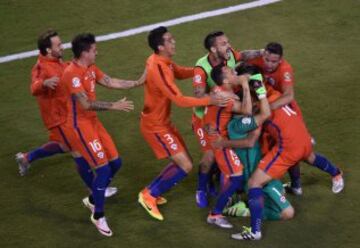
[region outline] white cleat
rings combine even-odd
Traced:
[[[335,193],[336,194],[341,192],[344,188],[344,183],[343,174],[341,171],[341,173],[337,175],[332,178],[332,189],[333,193]]]
[[[247,227],[243,227],[243,231],[239,233],[230,235],[232,238],[238,240],[246,240],[253,241],[260,240],[262,235],[261,236],[261,232],[252,233],[251,230],[251,228]]]
[[[86,197],[82,199],[82,201],[85,207],[87,207],[91,212],[93,214],[95,210],[95,205],[90,202],[89,197]]]
[[[105,191],[105,197],[107,198],[112,196],[116,194],[118,190],[117,187],[107,187]]]
[[[17,165],[18,163],[19,172],[20,176],[25,176],[30,167],[30,163],[28,162],[24,153],[20,152],[15,155],[15,158]]]
[[[113,235],[112,231],[111,230],[108,225],[105,217],[99,218],[98,220],[94,219],[93,214],[92,214],[90,218],[92,223],[95,225],[99,232],[105,236],[109,237]]]
[[[222,228],[229,229],[233,228],[233,225],[229,222],[228,221],[224,216],[219,214],[217,215],[213,215],[209,214],[207,218],[207,223],[216,225]]]

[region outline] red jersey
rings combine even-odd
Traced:
[[[87,96],[90,101],[96,101],[96,94],[95,90],[96,82],[100,80],[104,77],[104,73],[94,64],[87,67],[84,67],[78,64],[73,60],[65,70],[61,79],[61,83],[65,85],[67,93],[67,106],[68,116],[67,121],[73,122],[74,124],[79,120],[96,118],[97,116],[96,111],[91,111],[85,110],[75,98],[73,95],[80,92],[85,92]]]
[[[51,59],[46,57],[42,55],[39,55],[37,62],[33,67],[31,73],[31,91],[32,95],[36,97],[39,107],[43,122],[47,129],[50,129],[63,123],[66,121],[66,102],[65,89],[64,85],[60,82],[54,90],[43,86],[43,81],[56,76],[60,79],[67,65],[67,64],[58,59]]]
[[[141,116],[141,122],[142,128],[152,132],[162,131],[163,129],[171,124],[170,118],[171,106],[171,102],[172,102],[181,107],[205,106],[210,104],[210,98],[196,98],[183,96],[181,92],[175,84],[175,78],[180,79],[191,78],[194,74],[194,69],[189,67],[184,67],[176,65],[173,61],[165,57],[153,53],[147,60],[146,65],[147,74],[146,79],[144,96],[145,94],[144,107]]]
[[[223,137],[227,137],[227,126],[232,117],[232,110],[234,103],[233,101],[229,101],[226,107],[211,106],[207,106],[205,110],[205,114],[203,119],[203,123],[205,130],[210,128],[212,130],[216,130],[218,134]],[[221,90],[221,87],[217,87],[213,90]],[[209,138],[210,136],[214,136],[209,134]]]
[[[300,153],[301,156],[304,152],[304,150],[311,146],[311,137],[306,127],[304,122],[301,117],[293,109],[286,105],[278,109],[273,110],[272,115],[270,119],[264,123],[263,127],[265,132],[267,132],[274,141],[276,146],[278,146],[280,151],[285,151],[286,156],[293,157],[296,161]]]

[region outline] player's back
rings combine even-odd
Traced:
[[[220,107],[212,105],[211,106],[207,106],[205,110],[205,114],[203,119],[203,123],[206,131],[207,130],[215,131],[223,137],[227,137],[227,126],[232,117],[232,113],[233,101],[229,101],[226,107]],[[209,135],[210,140],[211,139],[216,139],[218,135]]]
[[[157,85],[158,83],[162,83],[166,85],[169,90],[173,90],[170,85],[167,85],[169,80],[174,80],[174,75],[171,69],[171,60],[167,59],[153,53],[147,60],[146,65],[147,74],[146,78],[144,94],[144,106],[143,110],[141,114],[143,121],[144,125],[150,129],[154,129],[153,132],[157,129],[170,124],[171,100],[163,94]],[[159,74],[161,78],[158,77]]]
[[[311,137],[301,117],[292,109],[287,105],[273,111],[270,119],[264,123],[264,128],[276,142],[276,145],[281,149],[296,157],[296,156],[300,156],[306,152],[311,146]]]
[[[67,113],[66,108],[66,100],[65,89],[64,85],[59,82],[55,88],[51,89],[43,86],[43,81],[54,77],[58,77],[60,79],[67,65],[60,60],[56,59],[50,59],[46,57],[40,55],[38,60],[32,69],[31,76],[32,83],[31,88],[32,93],[36,97],[40,110],[41,115],[45,126],[50,129],[65,122]]]

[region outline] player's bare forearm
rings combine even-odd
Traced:
[[[85,92],[78,92],[80,93],[76,93],[75,96],[76,99],[84,109],[91,111],[103,111],[110,110],[113,104],[111,102],[95,101],[90,101],[87,96]]]
[[[283,106],[290,104],[294,99],[294,97],[292,95],[288,94],[283,94],[282,96],[272,103],[271,104],[270,106],[272,110],[277,109]]]
[[[114,78],[109,77],[111,76],[105,75],[102,79],[98,81],[100,84],[108,88],[115,89],[128,89],[133,88],[139,86],[143,84],[145,79],[144,79],[143,75],[138,81],[130,80],[126,80]]]
[[[263,52],[263,49],[259,49],[261,50],[246,50],[241,52],[241,61],[245,61],[245,62],[262,56]]]
[[[260,100],[260,113],[256,115],[255,116],[255,120],[257,125],[260,126],[271,116],[271,111],[269,103],[267,99],[268,98],[264,98]]]
[[[102,111],[111,110],[113,105],[114,104],[110,102],[98,101],[92,101],[91,103],[90,101],[90,106],[88,110],[93,111]]]
[[[246,115],[251,115],[252,113],[252,106],[251,97],[250,93],[249,86],[243,85],[243,97],[241,107],[241,113],[242,113]]]

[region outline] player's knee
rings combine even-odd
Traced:
[[[295,209],[291,206],[287,207],[289,208],[284,209],[281,213],[281,219],[284,220],[289,220],[293,218],[295,214]]]

